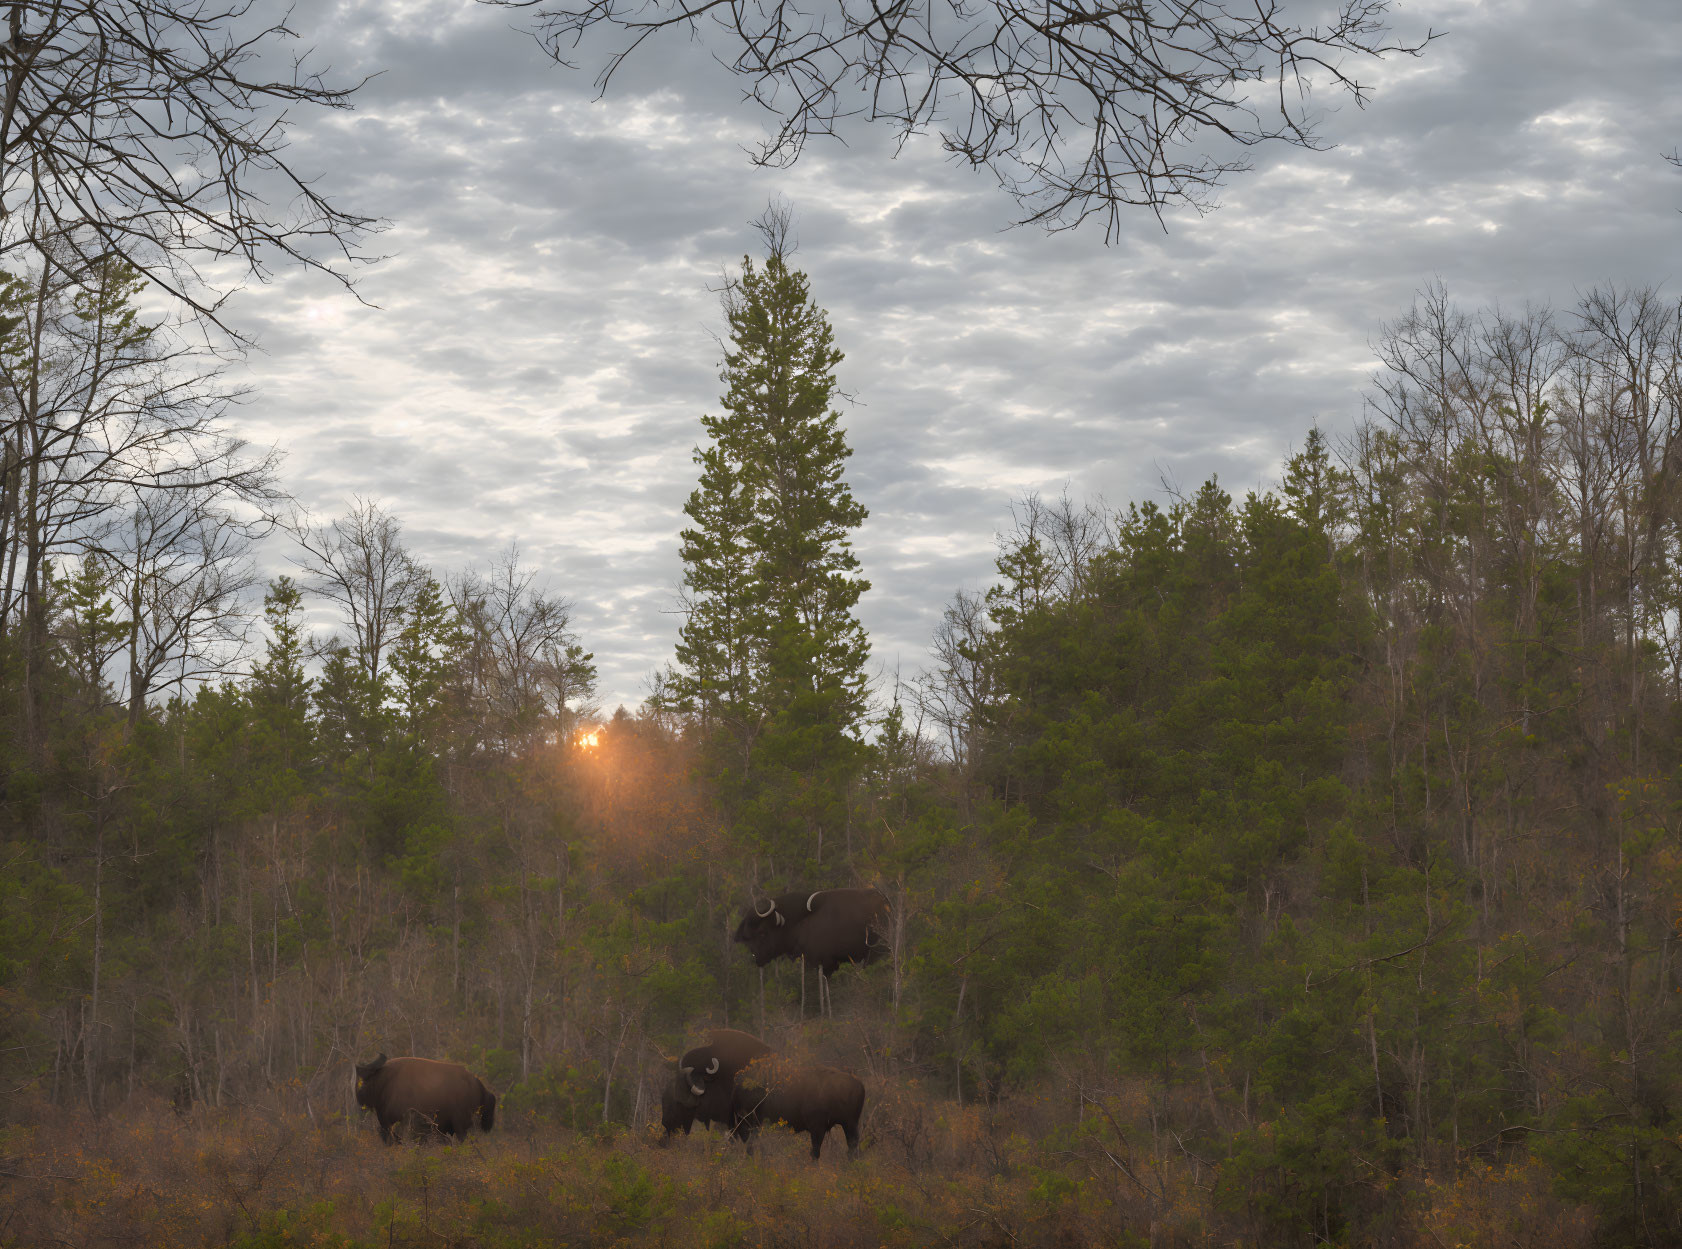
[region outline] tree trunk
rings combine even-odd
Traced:
[[[95,883],[94,896],[94,932],[90,998],[84,1030],[83,1049],[87,1103],[91,1112],[99,1114],[97,1079],[100,1005],[103,949],[103,910],[102,906],[104,821],[101,813],[96,813]]]

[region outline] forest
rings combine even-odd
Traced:
[[[671,538],[684,567],[677,646],[637,708],[600,706],[594,645],[573,623],[589,585],[566,583],[507,545],[462,568],[428,567],[373,483],[336,518],[311,517],[292,500],[278,455],[241,442],[217,265],[267,248],[336,278],[323,237],[348,250],[375,225],[303,190],[301,217],[273,219],[233,158],[173,191],[145,119],[219,84],[197,138],[289,178],[280,137],[255,121],[274,99],[338,108],[338,88],[241,77],[210,8],[170,9],[192,38],[161,51],[115,40],[113,84],[19,36],[21,16],[75,26],[146,6],[14,6],[0,140],[0,732],[0,1245],[586,1245],[1662,1246],[1682,1233],[1682,594],[1682,301],[1657,289],[1600,284],[1564,308],[1461,308],[1436,284],[1381,329],[1377,369],[1342,433],[1305,427],[1271,488],[1234,496],[1216,479],[1125,504],[1028,494],[1000,515],[994,578],[947,601],[920,671],[883,678],[857,608],[871,587],[852,544],[869,511],[848,485],[838,337],[774,207],[722,289],[721,396],[696,396],[694,487]],[[718,1130],[663,1141],[659,1105],[676,1056],[717,1026],[754,1032],[786,1054],[852,1071],[867,1087],[860,1158],[767,1131],[753,1155]],[[849,885],[888,898],[888,952],[835,975],[826,1016],[815,971],[786,960],[758,969],[732,933],[762,896]],[[463,1062],[500,1098],[493,1132],[386,1147],[356,1103],[354,1067],[380,1052]],[[57,129],[80,108],[114,128],[98,150]],[[85,194],[120,170],[135,199]]]
[[[1309,429],[1274,490],[1235,500],[1215,481],[1160,505],[1022,499],[1000,539],[995,583],[949,603],[921,675],[870,695],[847,530],[864,518],[845,485],[829,326],[802,276],[773,249],[732,287],[723,410],[709,419],[683,542],[691,597],[676,661],[645,707],[591,714],[592,662],[558,599],[507,551],[486,572],[445,575],[415,563],[397,520],[370,502],[299,535],[297,570],[266,585],[262,642],[221,676],[198,676],[245,568],[202,489],[129,497],[60,456],[40,508],[8,511],[3,917],[6,1239],[91,1242],[132,1220],[160,1240],[352,1244],[394,1234],[513,1245],[538,1226],[562,1240],[684,1243],[703,1193],[713,1243],[1506,1243],[1663,1243],[1682,1229],[1677,1114],[1678,746],[1682,316],[1652,292],[1599,289],[1563,313],[1465,314],[1434,290],[1388,328],[1366,417],[1341,444]],[[870,1219],[826,1226],[795,1147],[752,1165],[705,1136],[654,1151],[665,1062],[711,1025],[740,1027],[858,1073],[867,1083],[866,1160],[832,1180]],[[751,899],[785,887],[874,884],[892,900],[893,957],[835,977],[835,1019],[817,1017],[815,978],[784,962],[759,975],[730,934]],[[479,1144],[386,1161],[350,1098],[349,1067],[379,1049],[463,1060],[502,1093],[501,1127]],[[81,343],[101,316],[145,336],[117,291],[110,301],[27,309]],[[66,559],[44,538],[68,509],[109,509],[108,537]],[[298,622],[312,599],[341,612],[343,633],[317,641]],[[353,1178],[337,1199],[309,1179],[320,1156]]]

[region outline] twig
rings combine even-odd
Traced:
[[[1431,929],[1422,940],[1402,950],[1362,961],[1329,973],[1317,984],[1321,986],[1350,971],[1364,970],[1380,964],[1398,959],[1429,945],[1448,928],[1446,924]],[[1317,987],[1311,970],[1305,978],[1305,992]]]
[[[0,1177],[16,1179],[27,1179],[36,1180],[47,1179],[75,1183],[81,1183],[81,1178],[76,1176],[60,1175],[53,1173],[32,1173],[8,1170],[0,1170]]]

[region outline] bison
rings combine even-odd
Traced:
[[[820,1009],[827,995],[828,979],[844,962],[871,963],[889,948],[885,927],[889,904],[887,897],[875,889],[848,888],[785,894],[756,901],[749,913],[744,914],[733,940],[747,945],[757,966],[763,967],[780,956],[816,964],[819,972]]]
[[[709,1043],[688,1050],[676,1063],[671,1081],[662,1094],[663,1142],[680,1130],[687,1135],[695,1121],[708,1125],[715,1123],[729,1125],[732,1088],[737,1073],[753,1061],[771,1053],[770,1047],[752,1035],[732,1029],[717,1029],[709,1033]]]
[[[387,1058],[382,1052],[373,1062],[356,1065],[356,1099],[360,1107],[376,1114],[382,1140],[389,1144],[397,1141],[399,1126],[406,1127],[411,1134],[435,1133],[464,1139],[477,1116],[480,1128],[487,1133],[493,1129],[497,1096],[463,1065],[414,1057]]]
[[[686,1106],[679,1097],[678,1078],[674,1075],[673,1079],[661,1089],[661,1120],[663,1128],[662,1145],[666,1144],[670,1137],[680,1131],[688,1135],[697,1116],[690,1107]]]
[[[752,1062],[735,1079],[730,1110],[731,1131],[752,1151],[753,1137],[761,1126],[779,1124],[810,1136],[812,1159],[819,1160],[824,1138],[835,1125],[843,1128],[851,1158],[858,1156],[859,1126],[866,1094],[862,1082],[850,1074],[827,1066],[801,1066],[771,1055]]]

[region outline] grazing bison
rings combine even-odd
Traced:
[[[761,967],[781,956],[816,964],[819,971],[820,1006],[827,995],[827,980],[843,962],[870,963],[887,950],[886,922],[889,900],[875,889],[848,888],[786,894],[759,900],[742,918],[733,939],[748,946],[756,964]]]
[[[666,1144],[670,1137],[681,1131],[688,1136],[696,1117],[691,1108],[684,1105],[678,1094],[678,1077],[673,1077],[661,1090],[661,1121],[664,1129],[661,1144]]]
[[[834,1126],[843,1128],[851,1157],[856,1157],[859,1146],[859,1124],[865,1099],[864,1085],[853,1075],[830,1067],[797,1065],[774,1055],[754,1061],[737,1076],[731,1103],[731,1133],[742,1139],[751,1153],[754,1135],[761,1126],[781,1123],[796,1132],[810,1135],[812,1159],[819,1160],[823,1141]]]
[[[690,1049],[676,1063],[671,1082],[662,1092],[663,1141],[681,1129],[687,1136],[694,1122],[730,1124],[731,1093],[736,1075],[751,1062],[771,1053],[770,1047],[752,1035],[732,1029],[717,1029],[710,1032],[707,1044]]]
[[[462,1065],[414,1057],[387,1058],[383,1053],[370,1063],[356,1065],[356,1100],[363,1109],[375,1112],[383,1142],[396,1142],[400,1125],[414,1135],[437,1133],[445,1136],[466,1137],[476,1117],[483,1132],[493,1129],[497,1096]]]

